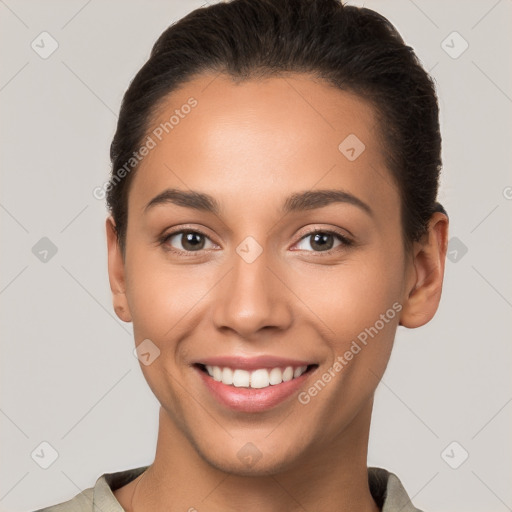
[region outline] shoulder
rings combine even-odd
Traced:
[[[97,479],[94,486],[86,489],[67,501],[44,508],[39,509],[34,512],[125,512],[116,498],[113,492],[133,480],[150,466],[139,467],[112,473],[104,473]]]
[[[93,504],[94,488],[89,488],[67,501],[34,511],[35,512],[89,512],[93,510]]]
[[[371,493],[374,499],[383,512],[391,512],[397,510],[404,512],[423,512],[414,506],[406,491],[397,475],[385,469],[376,467],[369,467],[368,472],[369,484]]]

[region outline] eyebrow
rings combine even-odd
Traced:
[[[317,190],[300,192],[294,193],[287,198],[283,204],[282,210],[285,214],[289,213],[314,209],[323,207],[335,203],[345,203],[353,205],[359,208],[369,215],[373,217],[373,212],[370,206],[355,196],[343,190],[329,189]],[[148,202],[144,209],[145,212],[158,205],[169,204],[173,204],[184,207],[212,213],[220,215],[221,208],[219,202],[212,196],[205,193],[194,191],[186,191],[174,188],[172,189],[166,189]]]

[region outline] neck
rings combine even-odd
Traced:
[[[138,512],[171,510],[181,510],[219,512],[229,510],[243,510],[249,512],[269,512],[314,510],[319,512],[336,510],[342,512],[356,509],[361,512],[378,512],[379,510],[370,493],[366,462],[372,400],[360,411],[339,437],[325,446],[314,445],[296,461],[288,466],[264,475],[250,476],[225,472],[213,466],[199,454],[197,449],[169,417],[163,408],[160,409],[159,428],[156,454],[154,462],[137,482],[136,492],[132,491],[133,505],[124,508],[130,512]]]

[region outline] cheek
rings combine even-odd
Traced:
[[[356,338],[359,333],[372,326],[381,319],[381,315],[385,315],[386,325],[398,323],[398,309],[401,309],[400,305],[403,276],[402,254],[398,251],[372,249],[349,258],[341,264],[333,266],[328,270],[315,270],[308,274],[304,273],[296,277],[297,295],[306,298],[305,302],[310,310],[324,323],[329,332],[328,337],[335,340],[346,340]],[[380,321],[377,327],[381,327]]]
[[[318,329],[325,333],[325,341],[329,346],[329,359],[317,378],[328,383],[326,387],[330,390],[314,401],[323,415],[335,414],[340,422],[347,420],[346,416],[356,410],[371,397],[389,361],[401,309],[400,293],[403,276],[401,253],[388,250],[370,251],[341,265],[332,267],[332,271],[302,276],[299,295],[306,297],[308,308],[316,318],[315,323]]]
[[[200,265],[192,267],[185,265],[170,264],[163,256],[155,251],[146,251],[142,250],[132,251],[126,265],[127,279],[127,300],[132,315],[135,338],[137,343],[146,338],[153,339],[163,350],[168,340],[180,337],[191,323],[203,306],[203,301],[215,284],[215,274],[208,265]]]

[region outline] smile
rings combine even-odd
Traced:
[[[318,369],[318,364],[263,367],[254,366],[248,369],[238,368],[234,365],[230,366],[196,363],[194,367],[204,386],[205,391],[218,404],[229,409],[245,413],[251,413],[262,412],[273,408],[295,395],[306,385],[306,380]]]
[[[262,368],[251,371],[226,367],[207,365],[202,366],[210,376],[216,381],[230,386],[260,389],[290,381],[301,376],[308,370],[308,366],[297,366],[299,367],[288,366],[284,368],[276,367],[270,369]]]

